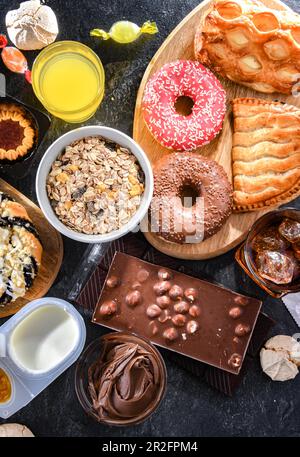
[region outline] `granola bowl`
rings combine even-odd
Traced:
[[[112,128],[101,126],[86,126],[67,132],[52,143],[45,153],[38,168],[36,179],[36,191],[39,204],[46,218],[60,233],[74,240],[89,243],[109,242],[119,238],[136,228],[146,214],[150,204],[153,192],[153,175],[151,165],[145,153],[135,141],[125,134]]]

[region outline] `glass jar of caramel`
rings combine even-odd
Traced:
[[[300,291],[300,210],[292,208],[284,208],[270,212],[258,219],[249,232],[246,241],[240,246],[236,252],[235,257],[237,261],[244,270],[258,285],[273,297],[279,298],[287,294]]]

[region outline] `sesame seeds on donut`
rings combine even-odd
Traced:
[[[178,60],[164,65],[147,83],[143,97],[142,108],[145,121],[150,131],[157,141],[165,147],[177,151],[189,151],[209,143],[221,131],[226,109],[226,94],[221,84],[212,72],[196,61]],[[184,96],[189,97],[193,103],[192,113],[188,115],[179,114],[176,110],[175,105],[178,98]]]
[[[199,242],[210,237],[220,230],[232,212],[232,187],[223,168],[215,161],[194,153],[187,152],[186,154],[178,153],[173,153],[165,156],[155,164],[154,173],[154,193],[151,208],[151,223],[155,225],[158,235],[168,241],[176,243]],[[185,207],[182,201],[182,190],[185,185],[193,188],[198,196],[202,198],[202,209],[194,203],[191,207]],[[203,233],[197,233],[197,223],[200,227]],[[194,237],[191,242],[189,237]]]

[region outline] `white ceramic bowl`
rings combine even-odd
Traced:
[[[96,243],[109,242],[119,238],[136,228],[145,215],[151,202],[153,191],[153,175],[150,163],[145,153],[135,141],[125,134],[115,129],[98,125],[100,126],[85,126],[68,132],[60,137],[52,143],[45,153],[41,161],[37,172],[36,181],[36,191],[39,204],[46,218],[59,232],[68,237],[75,240],[88,243]],[[53,210],[48,197],[46,189],[46,181],[53,162],[54,162],[59,154],[63,152],[64,148],[74,141],[89,136],[102,136],[127,148],[135,155],[145,175],[145,189],[140,206],[129,222],[119,229],[103,235],[89,235],[72,230],[60,221]]]

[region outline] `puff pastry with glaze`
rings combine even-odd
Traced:
[[[300,195],[300,108],[286,104],[252,98],[242,98],[232,100],[234,121],[234,127],[232,157],[234,200],[234,210],[238,212],[260,210],[264,208],[289,202]]]
[[[195,55],[202,63],[221,75],[233,81],[244,85],[261,92],[267,93],[280,92],[286,94],[290,94],[300,78],[300,15],[289,9],[283,10],[267,8],[260,0],[215,0],[212,7],[197,30],[195,38]]]

